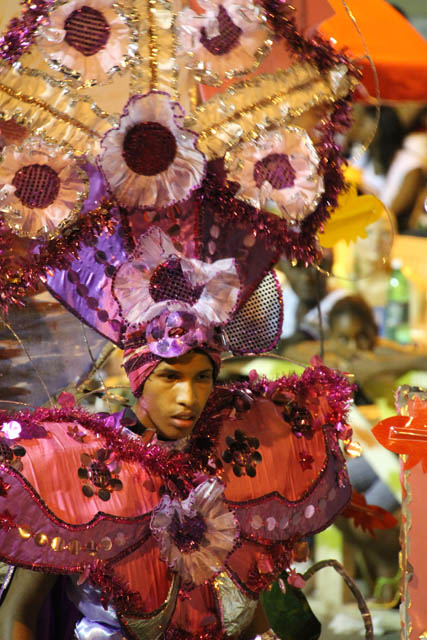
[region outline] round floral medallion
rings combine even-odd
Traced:
[[[25,148],[6,146],[0,165],[0,202],[5,221],[11,229],[19,235],[35,238],[42,236],[52,237],[76,218],[89,191],[89,181],[87,175],[70,155],[56,152],[57,150],[37,140],[26,140]]]
[[[130,20],[112,0],[71,0],[67,2],[53,4],[48,15],[48,23],[38,29],[37,44],[51,67],[64,73],[69,78],[77,80],[79,87],[105,83],[117,71],[126,67],[134,56],[137,46],[137,31],[130,26]]]
[[[203,13],[198,13],[187,7],[178,14],[177,23],[180,46],[180,55],[184,57],[186,66],[193,69],[198,80],[206,84],[219,85],[226,79],[245,74],[256,68],[273,45],[264,10],[251,0],[198,0]]]
[[[225,560],[233,548],[238,532],[234,515],[228,508],[224,501],[223,486],[216,480],[204,482],[191,491],[186,500],[172,499],[166,494],[154,510],[150,526],[154,537],[159,545],[161,557],[171,569],[181,576],[185,584],[200,584],[223,570]]]
[[[200,29],[200,42],[210,54],[217,56],[220,56],[229,53],[235,48],[239,46],[239,39],[242,33],[242,29],[235,24],[233,22],[224,6],[220,4],[217,16],[218,30],[219,34],[210,38],[209,37],[205,26]]]
[[[259,189],[265,181],[269,182],[274,189],[280,189],[292,187],[295,181],[296,173],[289,161],[289,157],[285,154],[272,153],[257,162],[254,167],[254,180]]]
[[[15,196],[21,201],[24,206],[31,208],[45,208],[54,202],[58,196],[60,185],[60,181],[56,172],[49,165],[32,164],[23,167],[17,171],[11,183],[15,188]]]
[[[241,143],[226,154],[225,159],[228,180],[240,184],[236,197],[246,201],[256,208],[265,209],[292,222],[300,221],[316,209],[324,190],[324,183],[320,168],[320,160],[313,143],[308,135],[303,129],[296,127],[287,127],[282,129],[264,133],[254,141]]]
[[[168,94],[161,92],[151,92],[142,96],[133,96],[128,103],[120,119],[119,126],[107,132],[102,142],[103,151],[99,158],[99,163],[113,193],[122,206],[130,208],[156,208],[160,209],[189,198],[193,190],[200,186],[205,174],[205,157],[196,147],[197,135],[181,126],[183,114],[181,107],[175,102],[171,101]]]

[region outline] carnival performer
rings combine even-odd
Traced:
[[[7,145],[0,160],[0,307],[4,312],[42,285],[83,323],[124,351],[124,366],[137,402],[134,414],[90,414],[66,401],[58,406],[0,416],[0,559],[19,568],[6,585],[1,614],[2,633],[33,637],[37,613],[46,593],[65,583],[76,613],[58,616],[72,629],[53,633],[54,640],[73,636],[79,639],[216,640],[267,632],[257,598],[284,571],[295,577],[290,565],[295,543],[330,524],[352,494],[339,441],[350,442],[344,415],[352,392],[345,378],[316,361],[301,375],[270,381],[251,375],[249,382],[224,387],[215,383],[222,351],[240,355],[268,352],[276,346],[284,319],[280,288],[272,268],[281,255],[309,264],[319,259],[317,232],[327,220],[344,186],[342,153],[335,140],[346,129],[359,72],[349,58],[313,31],[319,20],[329,14],[328,3],[318,3],[241,0],[183,3],[143,0],[118,4],[110,0],[33,0],[0,38],[0,114],[24,128],[25,145]],[[102,100],[97,85],[108,85]],[[64,576],[51,588],[54,573]]]
[[[130,260],[119,267],[112,287],[123,318],[128,320],[123,362],[137,402],[133,411],[110,415],[91,415],[75,407],[47,408],[3,418],[1,446],[0,548],[2,560],[38,573],[17,570],[1,608],[2,638],[33,637],[38,612],[35,604],[28,608],[28,594],[38,588],[38,604],[42,605],[42,593],[52,585],[52,578],[41,579],[39,572],[70,575],[68,595],[81,614],[74,631],[77,638],[235,638],[249,626],[249,637],[265,631],[258,615],[250,628],[259,596],[291,562],[293,545],[304,537],[328,526],[352,494],[338,440],[349,436],[343,419],[352,391],[344,377],[320,365],[307,369],[301,378],[294,376],[271,382],[252,376],[250,382],[227,387],[214,385],[224,344],[224,325],[234,309],[239,293],[239,278],[231,260],[220,260],[210,264],[180,256],[166,235],[153,226],[140,239]]]

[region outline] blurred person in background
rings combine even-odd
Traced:
[[[363,192],[373,193],[396,215],[398,232],[405,232],[415,224],[411,215],[420,192],[425,185],[427,173],[427,106],[422,107],[405,129],[396,110],[387,106],[381,106],[377,129],[373,139],[367,150],[363,152],[362,142],[368,141],[376,125],[376,108],[369,106],[359,113],[348,141],[349,146],[353,144],[350,153],[350,163],[360,169],[361,173],[359,189]]]
[[[328,337],[324,343],[324,360],[327,365],[352,374],[357,385],[356,403],[363,404],[372,403],[378,398],[385,398],[392,407],[398,377],[410,370],[418,370],[427,371],[427,352],[413,347],[404,347],[382,338],[378,338],[378,330],[371,307],[359,296],[345,296],[335,303],[329,313],[328,326]],[[296,360],[306,362],[321,349],[318,343],[306,342],[288,346],[285,355]]]
[[[278,265],[280,270],[285,274],[287,283],[282,289],[284,309],[283,327],[279,349],[282,352],[286,351],[287,346],[308,340],[319,340],[321,331],[320,329],[318,304],[322,315],[322,321],[326,323],[329,311],[336,301],[347,293],[342,290],[329,290],[328,283],[328,277],[333,265],[333,251],[325,249],[318,268],[312,264],[307,267],[301,263],[295,265],[284,259]]]
[[[351,274],[353,283],[353,292],[363,298],[372,305],[372,309],[378,329],[379,335],[384,335],[385,313],[391,268],[390,258],[396,225],[395,218],[391,212],[384,210],[384,214],[379,219],[366,227],[366,238],[358,238],[353,250],[353,273]]]

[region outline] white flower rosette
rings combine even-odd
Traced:
[[[89,191],[89,181],[87,175],[71,156],[37,140],[26,140],[25,147],[9,146],[4,148],[0,164],[0,206],[6,223],[18,235],[34,238],[42,236],[52,237],[76,218]]]
[[[238,145],[224,156],[228,180],[239,183],[240,187],[235,196],[257,208],[267,210],[291,222],[298,222],[315,210],[324,191],[324,181],[320,171],[320,160],[312,141],[306,132],[298,127],[288,127],[262,134],[256,140]]]
[[[113,0],[71,0],[66,2],[54,4],[49,14],[49,23],[39,28],[36,41],[41,51],[51,66],[69,76],[77,76],[80,83],[89,85],[105,83],[116,70],[125,67],[135,51],[134,36],[124,17]]]
[[[122,264],[117,271],[113,285],[113,293],[120,307],[122,316],[128,324],[135,325],[153,320],[165,311],[188,311],[194,314],[203,325],[221,325],[229,319],[237,304],[239,295],[239,277],[233,259],[222,259],[209,264],[196,259],[190,259],[183,256],[178,252],[169,238],[160,228],[153,226],[140,238],[129,261]],[[190,288],[198,291],[198,298],[193,304],[177,299],[155,300],[151,294],[151,280],[155,271],[171,257],[178,259],[184,277]]]
[[[107,132],[101,144],[103,149],[99,159],[99,163],[110,186],[120,204],[130,208],[163,208],[189,198],[192,192],[200,186],[205,174],[206,162],[204,155],[196,148],[197,134],[181,126],[184,113],[178,103],[171,101],[168,94],[161,92],[151,92],[145,95],[132,97],[125,108],[118,127]]]
[[[272,46],[272,37],[266,21],[265,11],[251,0],[198,0],[203,13],[198,13],[187,7],[177,15],[177,23],[180,51],[187,58],[187,65],[195,71],[202,82],[206,84],[221,84],[224,79],[245,74],[255,69]]]
[[[207,480],[191,491],[186,500],[172,499],[166,494],[153,512],[150,526],[154,537],[159,545],[161,558],[171,569],[179,574],[185,583],[200,584],[223,570],[226,558],[233,549],[238,533],[235,516],[224,503],[223,487],[218,480]]]

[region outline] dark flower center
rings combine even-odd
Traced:
[[[156,303],[165,300],[180,300],[192,305],[196,303],[202,293],[204,285],[193,287],[183,272],[181,264],[177,257],[172,256],[167,260],[156,268],[150,280],[149,291],[152,298]]]
[[[48,165],[32,164],[23,167],[17,171],[12,181],[12,185],[16,188],[15,194],[21,201],[26,206],[30,208],[45,208],[54,202],[58,196],[60,185],[60,180],[56,172]]]
[[[180,520],[176,510],[173,515],[171,523],[168,528],[168,532],[175,544],[182,553],[188,553],[199,549],[204,535],[207,529],[207,526],[203,517],[199,512],[193,517],[184,516],[182,523]]]
[[[89,57],[99,52],[106,44],[110,35],[110,27],[103,15],[100,11],[84,5],[80,8],[73,11],[67,18],[64,23],[65,37],[67,44],[75,49],[85,56]]]
[[[142,122],[132,127],[125,135],[123,146],[123,156],[126,163],[132,171],[140,175],[151,176],[158,174],[166,170],[174,160],[177,150],[177,146],[175,137],[168,128],[156,122]]]
[[[218,18],[219,35],[209,39],[204,26],[199,33],[201,33],[200,42],[212,55],[223,55],[228,53],[239,44],[239,38],[243,31],[238,26],[233,23],[226,10],[222,5],[220,5],[217,20]]]
[[[268,181],[274,189],[280,189],[292,187],[295,180],[296,174],[289,161],[287,154],[283,154],[273,153],[260,160],[255,164],[253,176],[257,187],[260,188],[264,181]]]

